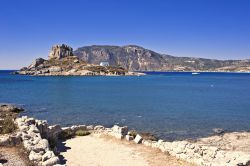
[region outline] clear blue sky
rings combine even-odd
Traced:
[[[136,44],[153,50],[162,53],[170,54],[176,56],[187,56],[211,58],[224,59],[250,59],[250,0],[0,0],[0,69],[16,69],[29,64],[37,57],[47,58],[48,53],[51,46],[58,43],[65,43],[71,46],[75,49],[82,46],[89,45],[119,45]]]

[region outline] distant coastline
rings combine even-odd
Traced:
[[[134,71],[132,72],[143,73],[147,74],[154,73],[190,73],[190,74],[194,72],[203,73],[230,73],[234,74],[232,73],[239,74],[250,74],[250,71],[244,71],[246,72],[240,71]],[[20,70],[17,69],[1,69],[0,71],[5,72],[10,72],[8,73],[12,74],[16,72]]]
[[[164,54],[160,54],[136,45],[118,46],[97,46],[97,45],[82,47],[74,51],[71,47],[65,44],[54,45],[51,49],[47,60],[42,58],[38,58],[34,61],[29,66],[21,68],[21,69],[15,72],[15,74],[25,75],[46,76],[140,76],[145,75],[146,72],[194,72],[198,73],[211,72],[240,73],[250,73],[250,60],[220,60],[186,57],[176,57]]]

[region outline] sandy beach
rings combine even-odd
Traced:
[[[108,136],[104,136],[93,134],[92,135],[70,139],[65,142],[63,142],[65,150],[61,154],[66,165],[71,166],[81,166],[85,165],[92,166],[131,166],[129,165],[138,166],[164,166],[168,165],[175,166],[190,166],[192,165],[185,162],[163,153],[158,150],[147,147],[141,145],[137,145],[132,142],[123,141],[117,140]]]

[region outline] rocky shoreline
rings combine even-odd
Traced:
[[[49,126],[46,120],[40,120],[24,116],[13,119],[13,121],[17,127],[16,131],[9,134],[0,135],[0,146],[13,146],[22,144],[27,153],[29,160],[36,165],[49,166],[56,165],[60,165],[60,161],[58,156],[61,152],[57,150],[57,142],[62,139],[68,139],[77,136],[82,136],[90,134],[97,134],[108,135],[118,139],[119,140],[125,140],[146,146],[152,148],[160,149],[162,152],[167,153],[178,158],[197,165],[206,166],[217,166],[221,165],[232,166],[250,166],[250,132],[223,133],[218,135],[193,141],[175,141],[171,142],[162,140],[155,140],[154,138],[145,136],[135,131],[130,131],[126,125],[122,127],[115,125],[110,129],[100,125],[95,126],[93,125],[85,126],[87,125],[77,125],[69,127],[62,127],[59,125],[55,125]],[[11,110],[16,110],[16,107],[10,106]],[[8,107],[4,106],[6,112],[8,112]],[[3,113],[2,105],[0,108]]]
[[[23,67],[23,68],[16,72],[13,73],[16,74],[24,75],[43,76],[139,76],[146,75],[143,73],[129,71],[119,66],[112,66],[106,65],[102,66],[100,62],[100,65],[89,64],[82,60],[81,60],[76,56],[74,56],[72,48],[64,44],[61,45],[59,45],[53,46],[49,54],[48,59],[48,60],[41,58],[36,59],[32,64],[27,67]]]

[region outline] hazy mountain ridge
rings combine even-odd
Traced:
[[[157,53],[151,50],[138,46],[134,45],[120,46],[94,45],[90,46],[81,47],[74,51],[74,55],[87,62],[93,64],[98,64],[102,61],[109,61],[110,65],[117,66],[121,66],[129,70],[136,71],[243,71],[250,71],[250,60],[221,60],[200,58],[186,57],[177,57],[169,55]]]

